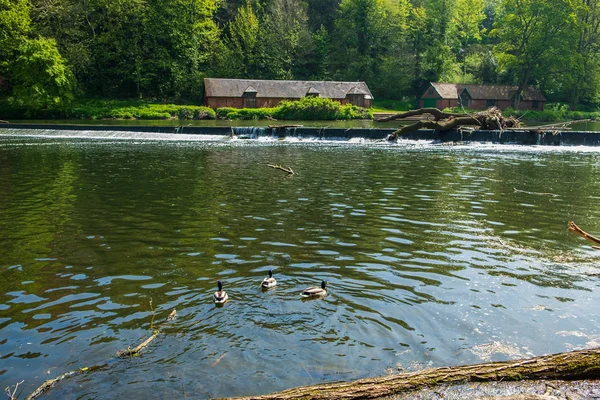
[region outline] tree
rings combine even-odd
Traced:
[[[19,47],[24,43],[28,36],[30,31],[30,9],[28,0],[0,0],[0,76],[6,76],[10,74],[11,70],[11,64],[17,59]]]
[[[577,31],[578,35],[574,55],[574,62],[571,63],[571,73],[567,75],[570,79],[569,92],[569,102],[571,109],[575,110],[582,96],[589,102],[600,99],[600,0],[580,0],[577,17]]]
[[[482,40],[482,35],[485,31],[483,28],[483,22],[486,18],[484,11],[484,0],[456,0],[454,7],[451,14],[450,27],[450,35],[454,38],[458,45],[458,52],[462,59],[462,69],[463,83],[467,83],[466,74],[467,59],[471,51],[471,45]]]
[[[342,0],[339,12],[335,22],[332,45],[331,62],[334,79],[357,81],[366,81],[375,92],[376,96],[381,95],[385,97],[398,97],[400,92],[404,92],[409,85],[411,79],[410,75],[400,75],[401,71],[409,70],[413,59],[408,40],[409,25],[408,21],[412,6],[408,1],[376,0]]]
[[[540,78],[555,63],[560,61],[564,55],[569,54],[569,48],[573,44],[570,40],[574,31],[576,19],[575,8],[571,0],[505,0],[502,4],[499,17],[495,24],[491,34],[500,41],[495,48],[500,67],[511,71],[518,86],[513,105],[518,109],[522,92],[533,78]]]
[[[231,73],[227,74],[221,74],[221,76],[229,76],[240,78],[245,78],[253,76],[256,72],[258,66],[259,50],[259,37],[260,24],[258,19],[250,2],[247,2],[244,6],[239,8],[235,17],[228,25],[228,37],[226,40],[226,44],[229,54],[225,59],[226,68]]]
[[[75,85],[73,74],[58,51],[56,42],[52,39],[39,38],[25,41],[19,50],[20,54],[14,65],[14,76],[13,101],[33,109],[38,108],[45,108],[52,104],[57,105],[67,103],[73,99],[73,92]]]
[[[263,19],[261,35],[262,56],[260,60],[263,72],[263,78],[272,79],[293,79],[301,76],[305,77],[311,74],[306,69],[308,54],[313,51],[312,38],[308,26],[308,18],[305,5],[299,0],[273,0]]]

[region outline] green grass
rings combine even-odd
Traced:
[[[374,100],[371,109],[374,112],[402,112],[417,108],[416,101],[407,99],[400,100]]]
[[[191,105],[169,105],[148,103],[140,101],[106,100],[84,100],[73,103],[68,106],[33,110],[11,105],[7,100],[0,101],[0,118],[9,119],[133,119],[155,120],[176,119],[216,119],[215,111],[208,107]]]

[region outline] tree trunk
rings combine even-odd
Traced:
[[[412,110],[402,113],[391,115],[391,116],[375,120],[378,122],[387,122],[398,119],[402,119],[414,116],[420,115],[429,114],[433,116],[435,121],[440,121],[438,120],[457,117],[464,117],[468,114],[445,113],[436,108],[421,108],[416,110]]]
[[[295,388],[267,395],[244,397],[237,400],[259,400],[276,399],[281,400],[304,399],[363,399],[380,397],[440,384],[459,384],[472,381],[509,381],[532,380],[570,380],[600,377],[600,348],[597,348],[511,361],[487,363],[465,366],[438,368],[409,373],[403,373],[384,377],[363,379],[352,382],[335,383]]]
[[[459,126],[480,126],[480,122],[475,118],[468,116],[464,117],[460,117],[451,119],[450,120],[437,122],[433,121],[422,120],[410,125],[405,126],[395,131],[391,134],[392,138],[396,138],[401,135],[421,129],[430,129],[438,131],[447,131],[455,128]]]

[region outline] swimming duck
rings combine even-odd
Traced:
[[[328,293],[326,288],[327,282],[322,280],[321,287],[309,287],[305,289],[302,293],[302,297],[317,297],[324,296]]]
[[[220,304],[224,303],[228,300],[228,296],[226,292],[223,290],[223,286],[221,281],[218,281],[218,291],[214,292],[213,299],[215,303]]]
[[[273,278],[272,270],[269,270],[268,272],[269,276],[262,281],[261,286],[264,288],[271,288],[276,286],[276,282],[275,278]]]

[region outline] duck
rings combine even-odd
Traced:
[[[221,281],[218,281],[218,289],[219,290],[214,293],[213,298],[214,302],[218,304],[222,304],[226,302],[228,300],[228,296],[226,292],[223,290],[223,286]]]
[[[327,282],[323,280],[320,287],[309,287],[303,290],[302,295],[302,297],[318,297],[325,296],[327,293]]]
[[[276,286],[276,281],[274,277],[273,279],[273,275],[272,270],[269,270],[268,273],[269,276],[262,281],[261,286],[264,288],[271,288]]]

